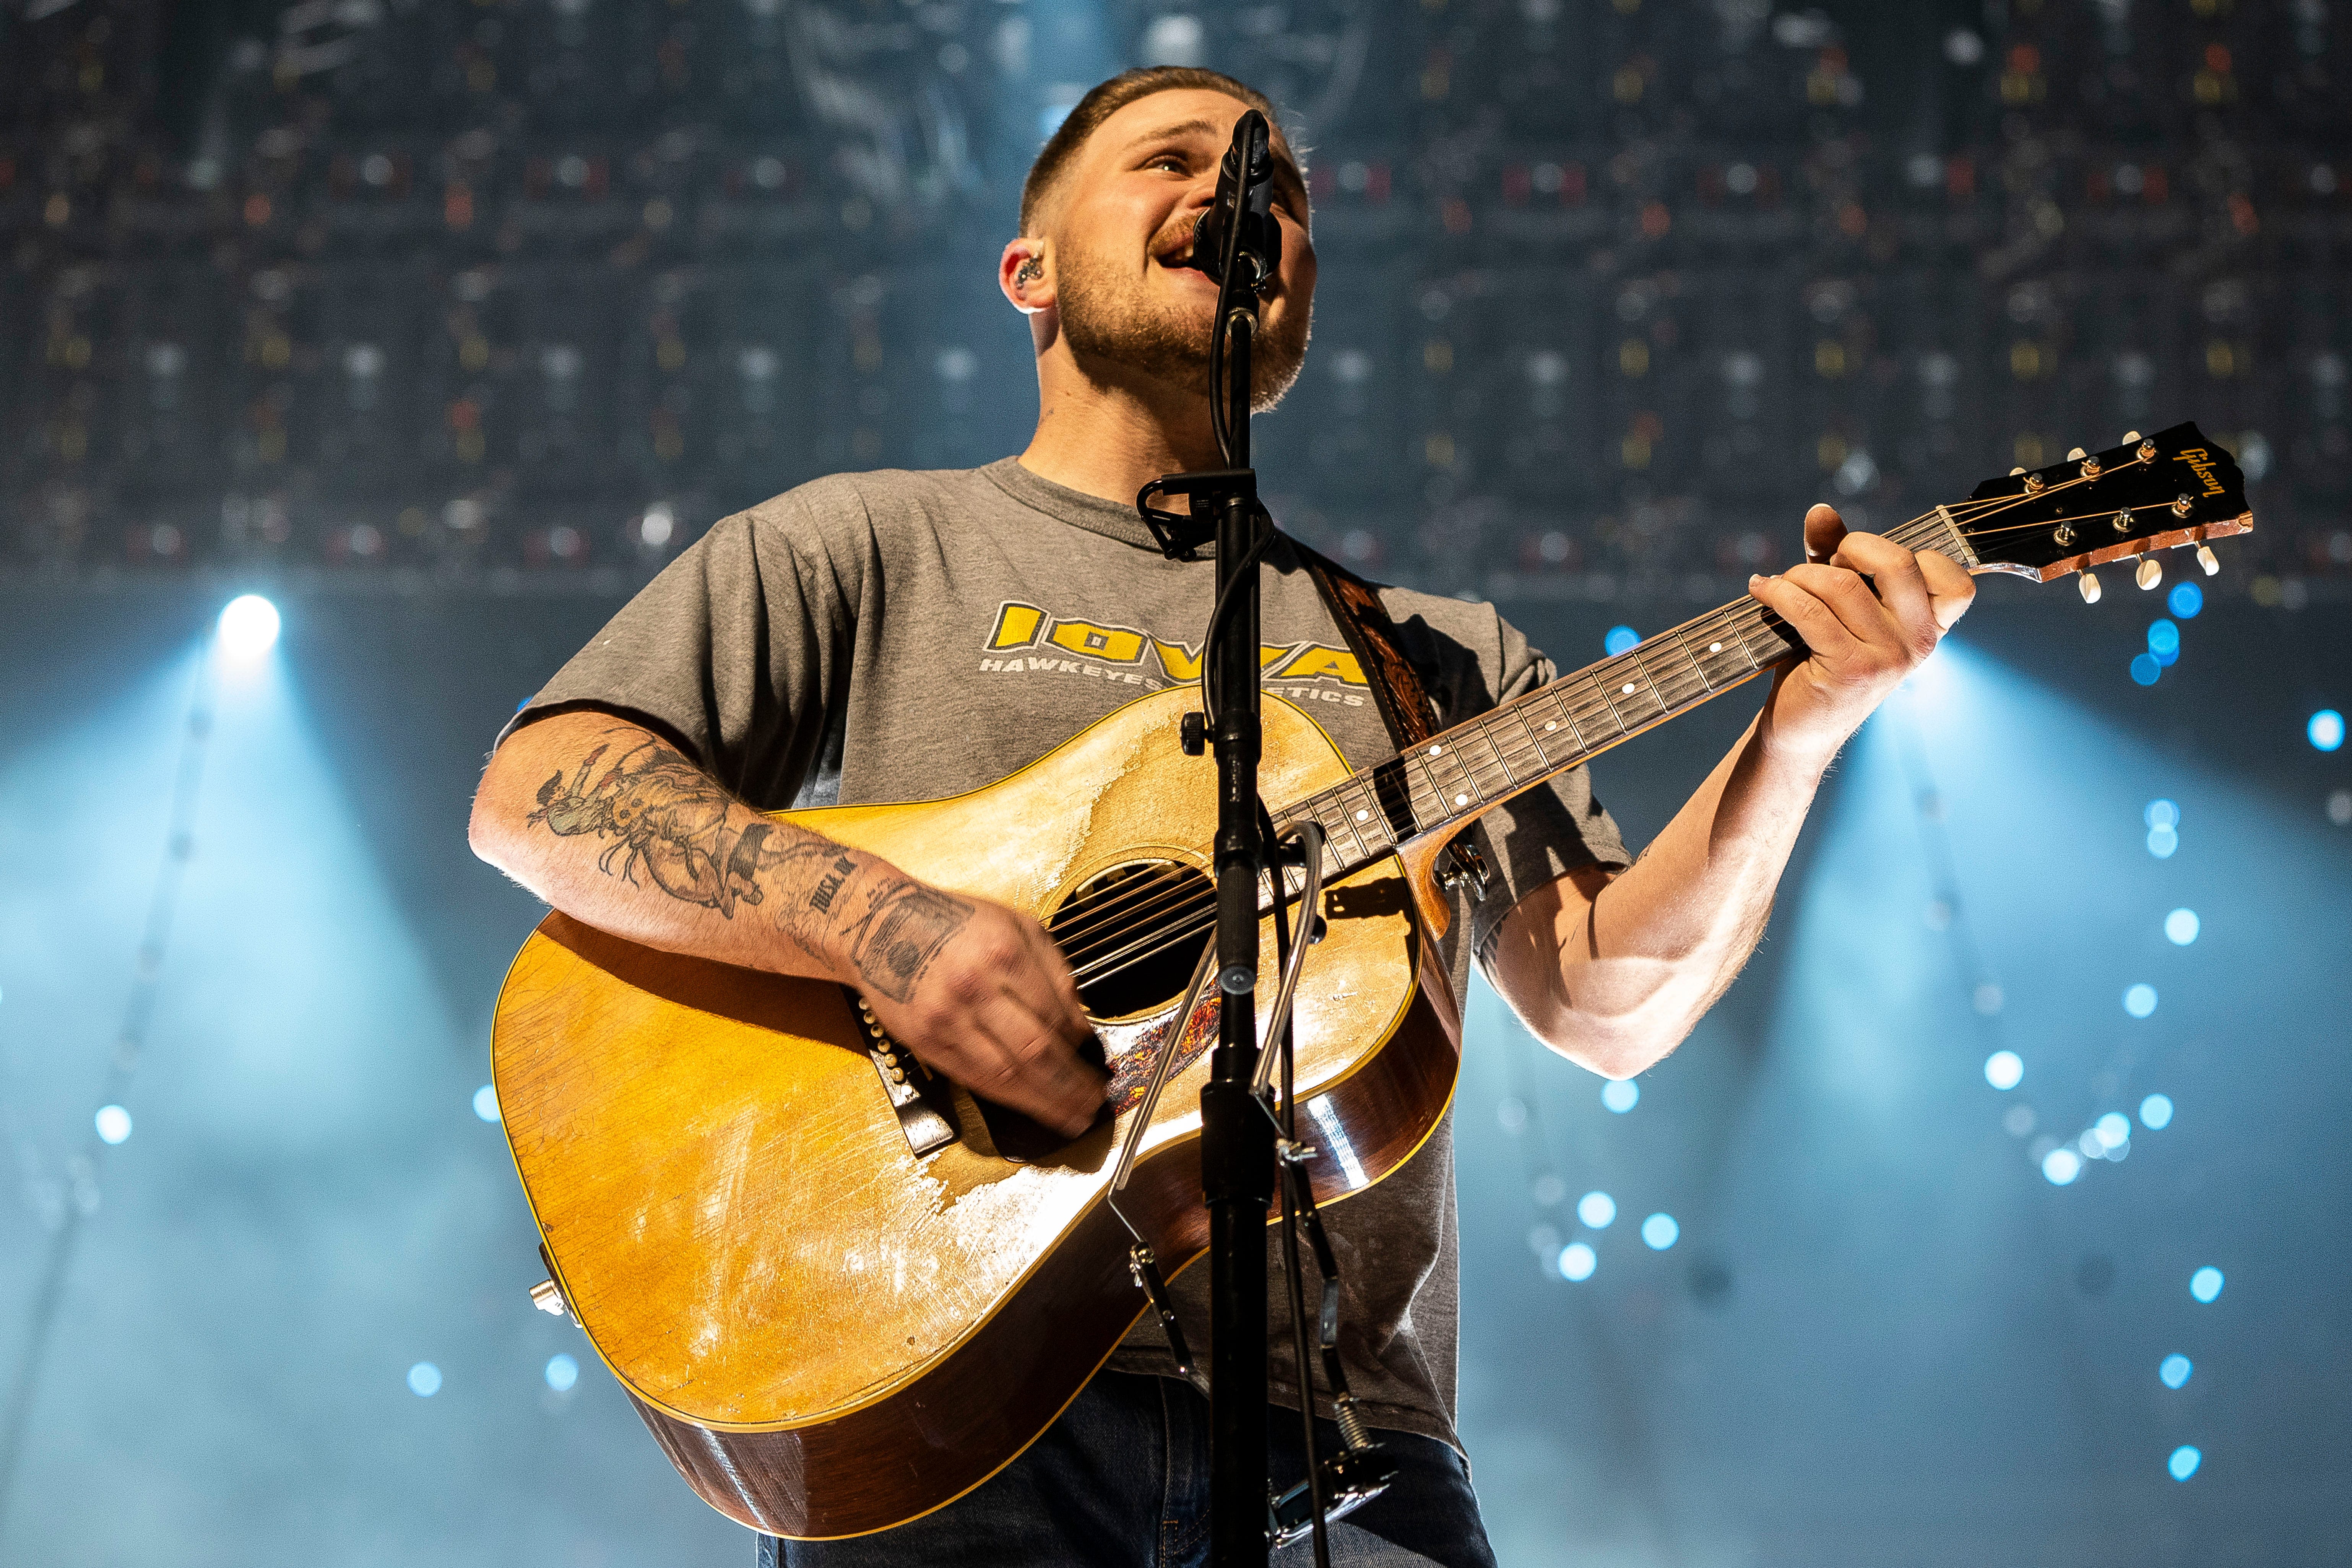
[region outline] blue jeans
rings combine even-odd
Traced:
[[[948,1507],[896,1529],[842,1541],[804,1542],[759,1538],[759,1568],[1202,1568],[1208,1557],[1209,1405],[1190,1385],[1176,1380],[1107,1372],[1098,1373],[1050,1428],[1013,1463]],[[1496,1568],[1464,1463],[1450,1446],[1419,1435],[1381,1430],[1376,1436],[1397,1475],[1385,1493],[1330,1527],[1331,1562],[1339,1568]],[[1286,1489],[1305,1474],[1297,1413],[1277,1408],[1270,1412],[1269,1453],[1274,1474]],[[1279,1568],[1312,1568],[1312,1541],[1303,1540],[1273,1557]],[[1318,1420],[1318,1447],[1327,1458],[1342,1446],[1335,1425]]]

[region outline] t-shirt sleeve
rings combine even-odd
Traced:
[[[1622,869],[1631,863],[1618,826],[1595,795],[1588,769],[1578,765],[1481,816],[1471,837],[1490,868],[1490,882],[1485,896],[1469,902],[1470,953],[1476,954],[1522,897],[1584,865]],[[1438,679],[1432,691],[1443,726],[1459,723],[1532,691],[1558,677],[1553,663],[1502,616],[1488,610],[1468,644],[1433,639]]]
[[[764,810],[787,805],[824,745],[827,717],[845,698],[856,619],[868,572],[858,541],[871,537],[854,489],[812,484],[719,522],[647,584],[518,712],[507,731],[554,713],[586,709],[609,711],[667,735],[730,791]]]

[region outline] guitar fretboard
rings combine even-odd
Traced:
[[[1478,815],[1611,747],[1808,651],[1794,627],[1751,598],[1720,607],[1446,731],[1410,752],[1359,773],[1275,813],[1283,829],[1311,819],[1324,830],[1326,882],[1373,863],[1417,838],[1452,834]],[[1944,541],[1949,526],[1932,514],[1890,531],[1889,538],[1913,548]],[[1303,874],[1292,870],[1287,879],[1295,894]]]

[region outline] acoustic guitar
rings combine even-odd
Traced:
[[[941,1506],[993,1474],[1049,1425],[1149,1305],[1128,1267],[1132,1238],[1105,1201],[1118,1143],[1140,1115],[1139,1153],[1118,1205],[1161,1259],[1181,1267],[1204,1248],[1197,1100],[1216,1025],[1214,998],[1183,1008],[1210,931],[1213,769],[1178,744],[1191,691],[1174,688],[1121,708],[1012,777],[952,800],[803,810],[785,817],[934,883],[1033,912],[1064,948],[1103,1038],[1113,1080],[1105,1116],[1073,1142],[929,1075],[836,986],[653,951],[551,912],[517,956],[498,1003],[492,1047],[496,1099],[552,1278],[533,1294],[575,1319],[688,1484],[722,1513],[770,1534],[826,1539],[884,1530]],[[1323,931],[1296,999],[1296,1079],[1318,1200],[1361,1192],[1412,1157],[1450,1103],[1460,1049],[1459,1009],[1433,943],[1450,916],[1433,879],[1439,851],[1486,809],[1805,652],[1787,624],[1743,599],[1450,729],[1408,755],[1355,772],[1311,717],[1276,698],[1265,699],[1263,790],[1281,827],[1312,819],[1324,829]],[[2209,542],[2252,527],[2239,471],[2228,454],[2184,425],[2033,472],[2017,471],[1890,531],[1904,545],[1941,550],[1970,569],[2049,579],[2133,557],[2142,588],[2162,576],[2154,552],[2189,546],[2211,573]],[[1167,1033],[1189,1011],[1164,1093],[1142,1113],[1143,1086]]]

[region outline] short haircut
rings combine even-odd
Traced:
[[[1033,218],[1083,144],[1107,120],[1131,102],[1167,90],[1202,89],[1223,93],[1263,112],[1271,125],[1277,122],[1276,108],[1264,94],[1232,77],[1206,68],[1179,66],[1160,66],[1129,69],[1098,84],[1079,100],[1039,152],[1023,184],[1019,216],[1021,235],[1034,235]]]

